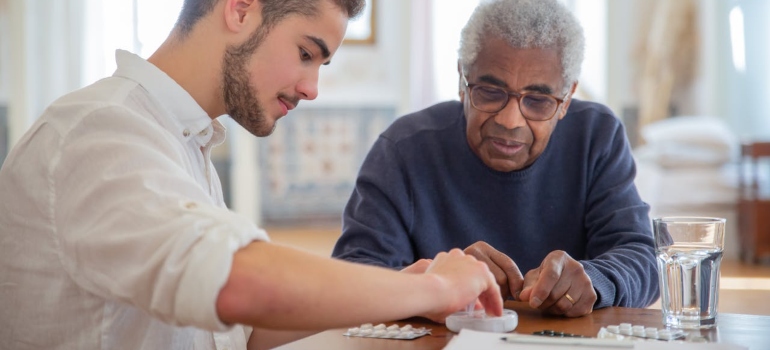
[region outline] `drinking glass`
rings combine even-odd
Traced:
[[[691,329],[710,328],[716,324],[720,270],[724,246],[724,239],[726,218],[694,217],[664,217],[653,219],[653,228],[660,283],[661,305],[664,325],[668,327]]]

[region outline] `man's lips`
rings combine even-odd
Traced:
[[[278,99],[280,106],[281,104],[282,112],[282,116],[286,115],[288,112],[296,107],[296,103],[292,103],[292,102],[282,98]]]
[[[506,156],[512,156],[524,148],[526,145],[525,143],[499,138],[488,138],[489,141],[496,151]]]

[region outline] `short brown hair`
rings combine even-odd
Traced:
[[[271,28],[288,16],[294,14],[310,17],[318,13],[318,3],[325,0],[259,0],[262,5],[263,26],[269,30]],[[211,12],[219,0],[185,0],[176,25],[184,36],[188,34],[199,20]],[[340,8],[346,12],[348,18],[355,18],[361,13],[365,5],[365,0],[330,0]]]

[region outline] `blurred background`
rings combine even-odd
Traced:
[[[755,262],[770,259],[770,205],[768,201],[768,161],[760,159],[754,163],[750,155],[761,153],[770,137],[770,118],[764,104],[770,99],[770,21],[770,2],[759,0],[562,0],[582,22],[587,40],[586,57],[576,97],[607,104],[624,123],[637,160],[637,185],[644,200],[652,206],[652,216],[673,215],[721,216],[729,219],[726,258]],[[229,127],[228,142],[216,149],[214,160],[230,207],[265,227],[322,228],[338,236],[341,212],[352,190],[357,170],[374,139],[397,117],[441,101],[458,98],[456,62],[460,30],[479,0],[370,0],[365,14],[350,25],[346,40],[330,66],[322,67],[317,101],[303,103],[280,122],[272,137],[256,139],[223,116],[224,124]],[[114,51],[120,47],[147,58],[167,36],[181,8],[182,0],[0,0],[0,161],[50,102],[61,95],[112,74],[115,68]]]

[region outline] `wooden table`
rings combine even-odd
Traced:
[[[546,329],[595,337],[601,327],[623,323],[628,323],[650,327],[663,328],[661,310],[613,307],[597,310],[588,316],[577,318],[568,318],[544,315],[540,311],[531,309],[524,303],[510,301],[505,303],[506,308],[514,310],[518,313],[519,321],[515,333],[527,334]],[[277,348],[283,350],[331,349],[335,350],[358,349],[374,350],[383,349],[442,349],[454,335],[442,325],[418,318],[386,323],[387,326],[397,322],[401,326],[408,324],[418,327],[432,328],[432,334],[413,340],[401,340],[348,337],[342,335],[347,329],[337,329],[326,331]],[[717,327],[701,331],[701,336],[714,342],[743,345],[753,350],[763,350],[770,349],[770,316],[762,316],[724,313],[718,315]]]

